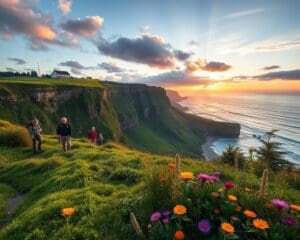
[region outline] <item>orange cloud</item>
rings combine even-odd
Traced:
[[[72,0],[59,0],[58,3],[58,7],[61,11],[63,15],[64,15],[68,14],[71,10],[72,2]]]

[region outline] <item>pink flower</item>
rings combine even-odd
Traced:
[[[273,205],[277,207],[279,209],[289,209],[289,204],[283,200],[278,199],[274,199],[271,201]]]
[[[225,188],[230,189],[234,187],[234,184],[230,181],[226,181],[224,184]]]
[[[155,222],[159,221],[159,220],[161,217],[161,213],[157,211],[158,212],[154,212],[151,216],[151,219],[150,217],[151,222]]]
[[[214,176],[218,178],[220,177],[221,173],[217,171],[213,173],[213,177]]]
[[[211,175],[209,180],[212,182],[214,182],[218,181],[218,177],[217,177],[213,175],[212,177]]]
[[[211,175],[210,177],[209,175],[202,173],[198,174],[197,177],[203,181],[210,180]]]

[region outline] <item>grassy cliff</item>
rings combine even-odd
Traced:
[[[104,239],[108,240],[127,239],[138,239],[129,220],[129,213],[134,212],[141,224],[144,233],[148,232],[149,217],[152,211],[163,203],[159,201],[149,202],[151,194],[157,199],[161,197],[156,186],[154,191],[148,191],[152,187],[147,179],[154,174],[153,169],[160,169],[159,172],[167,168],[168,163],[175,162],[173,158],[167,156],[148,154],[129,149],[115,143],[108,143],[102,147],[93,148],[86,139],[76,138],[73,142],[73,149],[64,155],[55,136],[44,136],[43,152],[35,155],[30,148],[18,148],[0,147],[0,216],[3,227],[0,231],[0,239],[10,240],[21,239],[32,239],[36,240],[53,239]],[[246,203],[251,210],[262,211],[257,205],[256,194],[247,195],[242,188],[246,186],[254,192],[258,191],[260,179],[252,173],[235,169],[231,167],[210,162],[199,161],[183,158],[181,164],[181,171],[190,171],[194,173],[220,171],[223,179],[232,181],[236,184],[235,194],[246,199]],[[294,202],[299,200],[299,192],[280,175],[270,175],[266,200],[274,198],[282,198]],[[6,222],[7,198],[22,194],[25,197],[25,201],[17,208],[12,217],[13,221]],[[74,215],[68,218],[61,216],[61,209],[69,207],[75,208]]]

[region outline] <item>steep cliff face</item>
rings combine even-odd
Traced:
[[[115,110],[111,104],[109,98],[108,89],[102,89],[85,87],[61,86],[50,86],[28,85],[10,83],[10,84],[0,84],[0,118],[12,121],[23,125],[27,123],[32,119],[36,117],[41,121],[44,132],[54,132],[59,119],[63,116],[68,117],[73,128],[74,136],[86,136],[88,130],[91,126],[95,126],[102,130],[109,138],[118,140],[121,132],[120,127]]]
[[[201,153],[201,146],[209,136],[222,137],[238,137],[240,130],[240,124],[217,122],[205,119],[185,113],[173,107],[170,102],[164,89],[157,87],[151,87],[141,84],[130,84],[107,83],[110,88],[111,100],[117,112],[121,127],[128,139],[129,144],[145,151],[174,154],[174,152],[179,152],[193,156],[199,156]]]

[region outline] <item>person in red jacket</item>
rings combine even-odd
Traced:
[[[94,147],[96,146],[97,141],[97,137],[98,135],[96,130],[95,127],[92,127],[89,133],[89,138]]]

